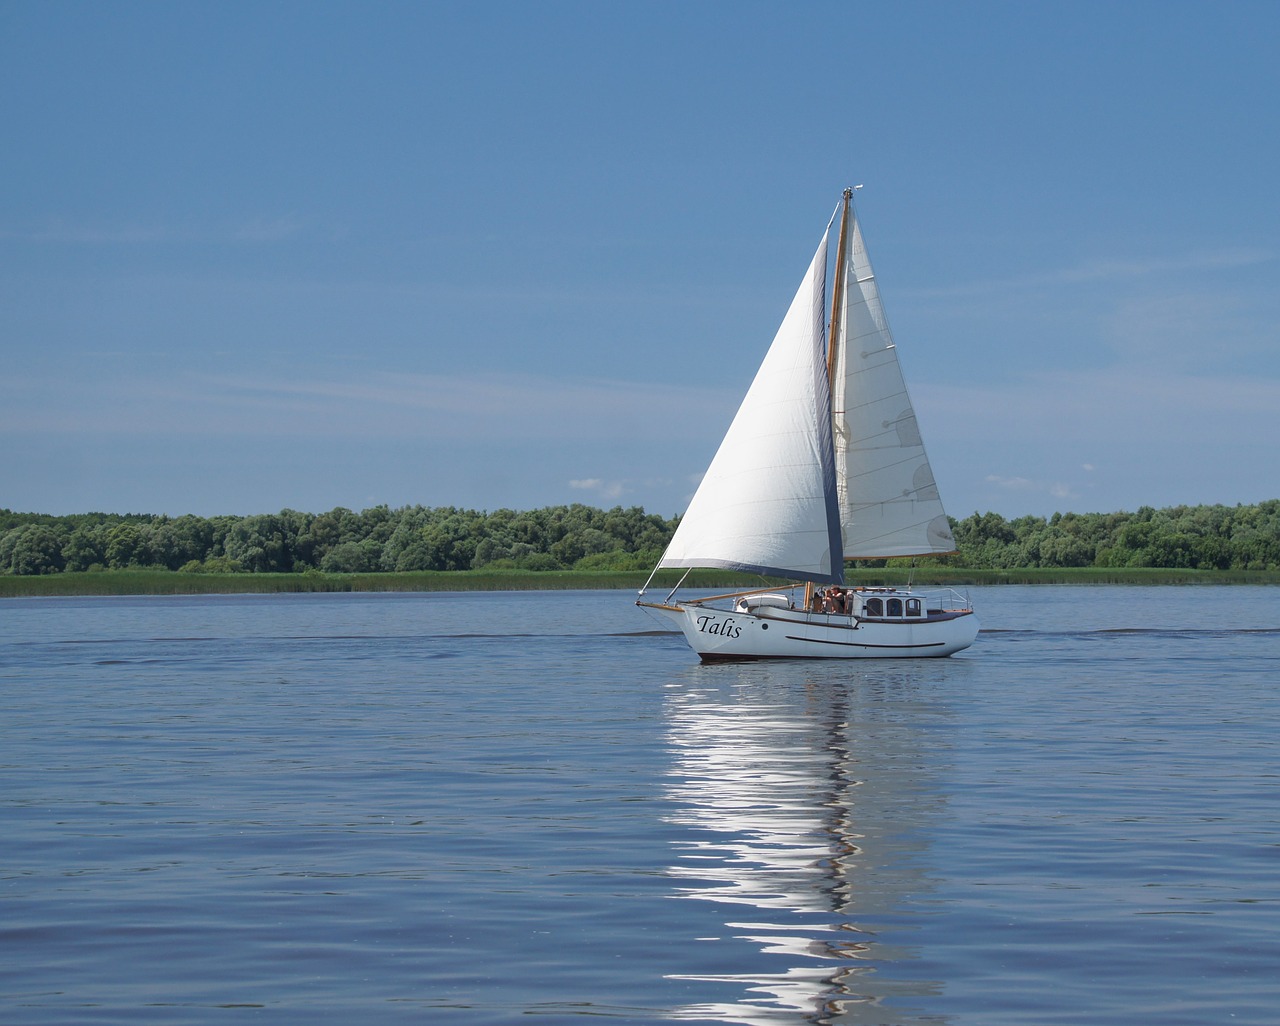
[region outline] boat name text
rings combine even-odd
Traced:
[[[702,615],[697,618],[697,624],[700,632],[732,638],[737,638],[741,636],[741,628],[736,625],[732,617],[727,618],[722,621],[711,615]]]

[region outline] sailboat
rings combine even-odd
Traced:
[[[853,189],[846,189],[770,348],[673,537],[636,603],[673,619],[702,661],[772,658],[936,657],[950,655],[972,645],[980,625],[969,602],[952,592],[844,586],[844,561],[955,553],[955,543],[923,445],[853,203]],[[677,599],[690,569],[702,567],[748,572],[794,582],[784,587]],[[685,568],[686,572],[662,602],[645,601],[646,592],[662,568]],[[837,215],[840,219],[829,321],[827,315],[828,243]]]

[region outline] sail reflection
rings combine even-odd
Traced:
[[[673,1010],[671,1018],[751,1024],[853,1023],[913,1022],[903,1000],[938,992],[941,985],[900,972],[917,955],[910,945],[914,905],[927,897],[931,885],[921,858],[928,846],[929,822],[943,805],[935,780],[939,753],[926,751],[923,730],[939,715],[916,699],[911,667],[851,673],[848,665],[800,667],[793,663],[694,668],[668,689],[666,709],[672,764],[667,795],[678,805],[669,822],[683,829],[671,874],[677,898],[714,903],[713,925],[724,929],[707,938],[705,966],[669,979],[725,984],[726,1001],[691,1004]]]

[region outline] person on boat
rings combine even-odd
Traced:
[[[821,589],[814,590],[810,604],[810,611],[815,613],[824,611],[825,605],[825,592]]]

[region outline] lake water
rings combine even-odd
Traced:
[[[684,643],[620,592],[0,600],[0,1021],[7,1024],[152,1023],[489,1024],[605,1018],[628,1023],[1097,1024],[1268,1024],[1277,1021],[1280,975],[1280,587],[1004,587],[971,589],[985,628],[973,648],[948,660],[699,665]]]

